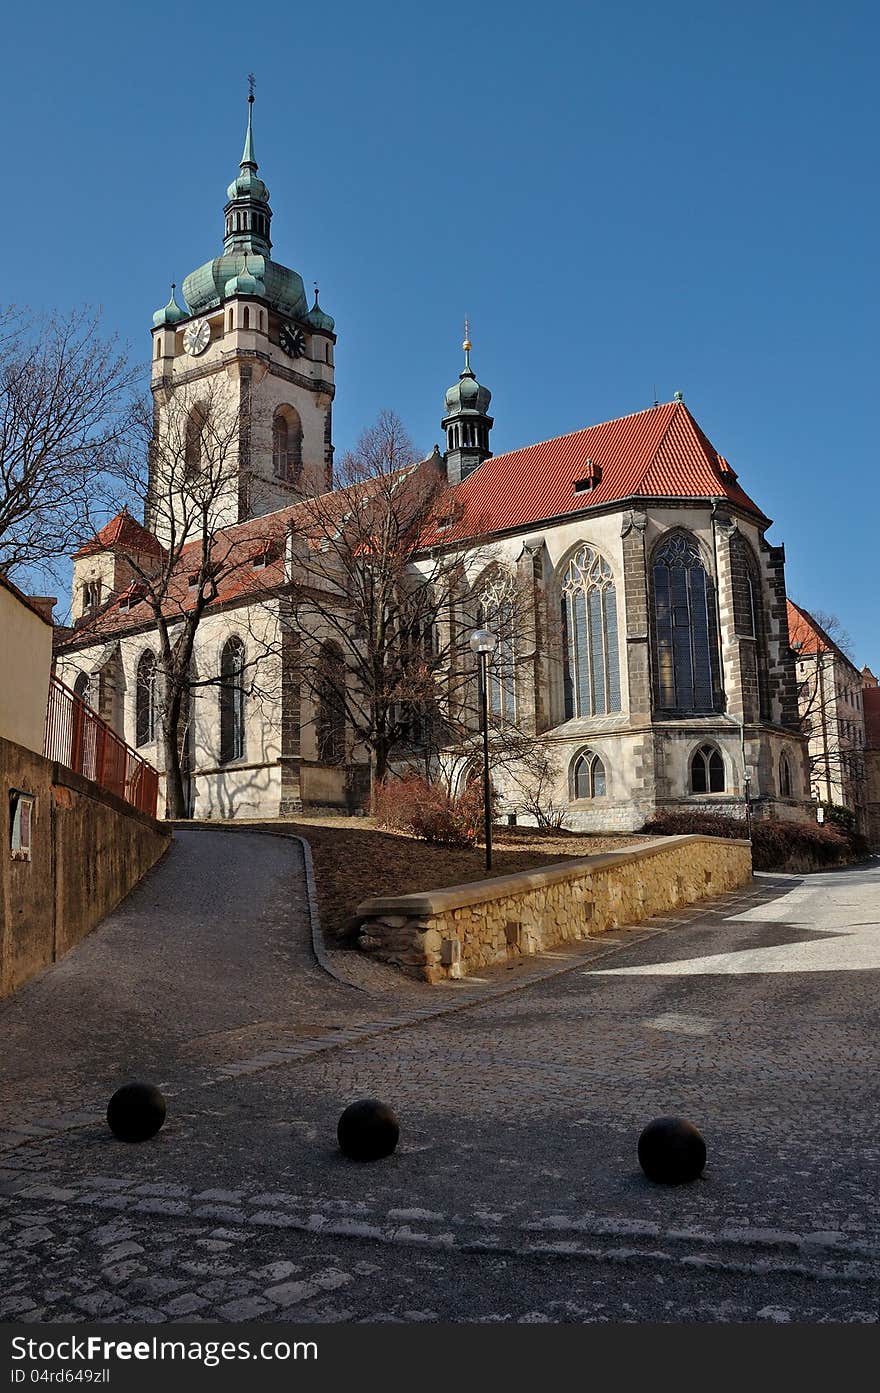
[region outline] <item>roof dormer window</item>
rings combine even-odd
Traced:
[[[592,460],[586,459],[584,467],[585,471],[583,477],[574,482],[574,493],[582,493],[594,490],[601,481],[602,473],[601,466],[594,464]]]

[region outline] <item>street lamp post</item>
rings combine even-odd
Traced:
[[[483,743],[483,792],[484,814],[485,858],[486,871],[491,870],[492,863],[491,826],[491,800],[489,762],[489,708],[488,671],[489,661],[497,643],[496,635],[486,629],[477,629],[470,635],[470,647],[477,658],[479,677],[479,689]]]

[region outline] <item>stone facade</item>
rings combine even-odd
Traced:
[[[622,851],[578,859],[519,874],[428,893],[372,899],[361,904],[356,912],[362,921],[358,946],[411,975],[435,984],[518,956],[538,953],[566,941],[581,940],[736,888],[751,881],[751,850],[749,842],[687,836],[666,838]]]

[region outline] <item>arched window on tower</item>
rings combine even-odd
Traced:
[[[320,653],[318,674],[316,726],[318,759],[321,763],[334,764],[342,762],[345,756],[345,712],[344,697],[346,672],[344,657],[340,646],[333,641],[323,643]]]
[[[719,711],[721,703],[720,671],[714,589],[702,561],[696,541],[687,534],[677,532],[660,544],[655,554],[653,568],[654,612],[655,701],[658,708],[673,714]]]
[[[285,404],[276,410],[273,420],[273,473],[277,479],[293,483],[298,482],[302,467],[302,427],[299,413],[291,406]]]
[[[583,800],[606,796],[606,777],[604,763],[597,754],[587,751],[579,755],[575,761],[572,770],[572,795],[575,800]]]
[[[250,311],[248,306],[245,306],[243,312],[243,329],[248,330],[250,326]]]
[[[787,751],[783,751],[780,757],[779,772],[779,787],[780,795],[785,798],[793,798],[793,783],[791,763]]]
[[[245,698],[244,675],[245,652],[242,640],[233,634],[226,642],[221,652],[219,701],[220,713],[220,764],[243,758],[245,751]]]
[[[202,471],[206,453],[206,435],[208,420],[207,407],[202,403],[196,403],[188,413],[185,430],[185,475],[191,477]]]
[[[690,773],[691,791],[695,793],[719,793],[725,791],[725,776],[723,759],[717,747],[705,743],[697,749],[691,759]]]
[[[155,656],[150,650],[146,650],[139,659],[136,676],[136,691],[135,696],[136,706],[135,717],[136,743],[138,747],[155,742],[156,737],[157,715],[157,664]]]
[[[561,615],[563,638],[564,719],[591,717],[621,711],[616,592],[612,570],[606,560],[590,546],[586,545],[579,549],[568,565],[562,586]]]

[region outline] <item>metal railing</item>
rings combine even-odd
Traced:
[[[111,727],[57,677],[50,679],[44,747],[45,756],[85,776],[150,816],[156,817],[159,777],[157,771],[121,739]]]

